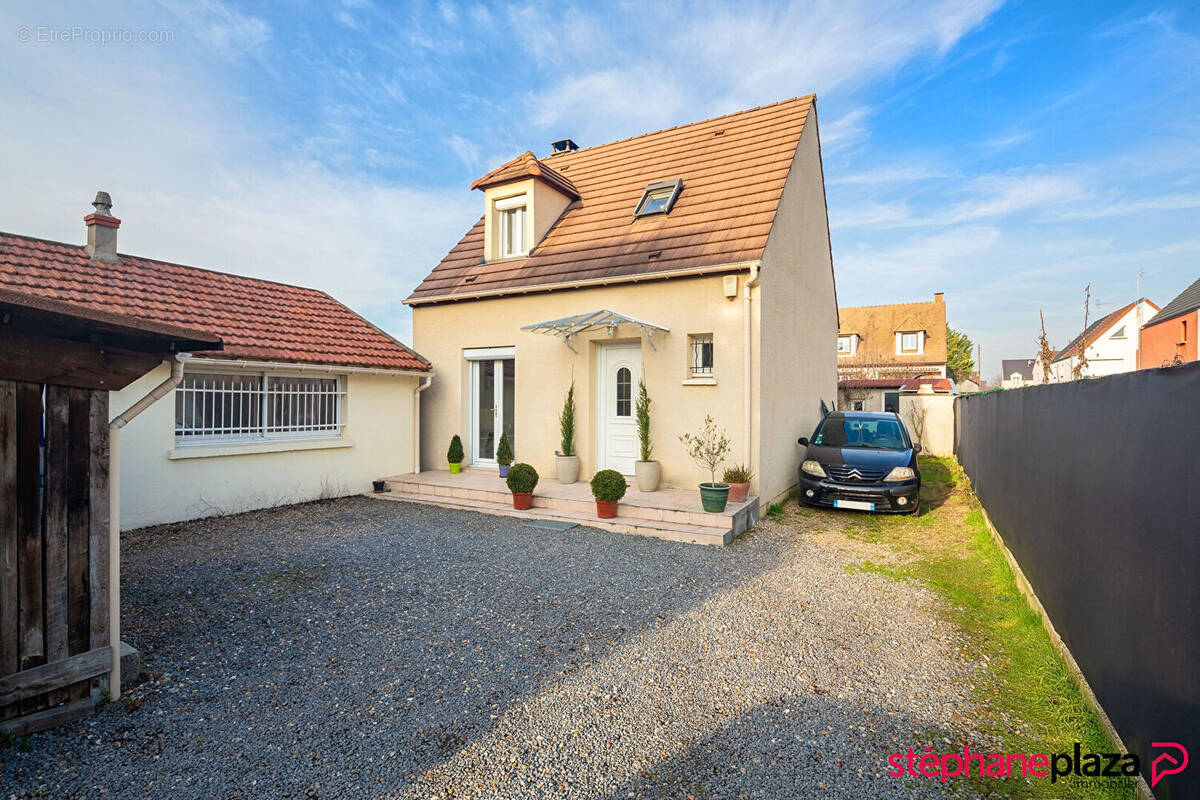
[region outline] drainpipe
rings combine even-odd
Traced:
[[[429,388],[432,382],[433,373],[430,373],[423,384],[418,376],[417,385],[414,390],[414,395],[413,450],[413,474],[421,472],[420,459],[420,393]]]
[[[751,392],[753,375],[751,357],[751,335],[752,331],[751,318],[751,290],[758,282],[759,262],[751,262],[749,275],[744,283],[743,292],[743,352],[744,386],[743,409],[744,413],[743,426],[744,455],[743,462],[747,467],[751,467],[752,412],[751,407],[752,396]]]
[[[109,529],[108,533],[109,555],[108,597],[109,605],[109,643],[111,651],[110,682],[109,690],[111,698],[115,700],[121,696],[120,609],[120,474],[119,446],[121,429],[140,413],[175,389],[182,380],[184,363],[192,356],[188,353],[177,353],[173,362],[170,376],[124,412],[113,419],[109,426]]]

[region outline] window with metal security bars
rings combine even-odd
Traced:
[[[176,392],[176,411],[175,430],[177,443],[245,442],[277,439],[299,439],[337,437],[341,433],[343,390],[342,378],[277,376],[264,373],[186,373]]]
[[[712,334],[698,334],[689,336],[691,353],[690,370],[692,377],[704,377],[713,375],[714,358]]]

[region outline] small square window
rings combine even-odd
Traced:
[[[865,402],[861,400],[857,400],[852,402],[852,410],[857,411],[865,411]]]
[[[713,334],[696,334],[689,337],[690,349],[690,373],[692,377],[708,377],[713,375],[714,360],[713,341]]]
[[[681,178],[674,180],[649,184],[644,191],[635,210],[635,217],[669,214],[682,188]]]
[[[839,336],[837,343],[837,352],[840,354],[851,354],[853,350],[852,343],[852,336]]]
[[[918,349],[918,334],[914,332],[912,333],[901,333],[901,348],[902,352],[916,352]]]

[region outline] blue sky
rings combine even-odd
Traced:
[[[8,4],[0,11],[1,230],[82,242],[82,217],[97,187],[113,193],[124,251],[320,287],[406,340],[412,324],[400,301],[482,212],[469,181],[523,149],[546,152],[549,141],[569,135],[584,146],[816,91],[839,297],[843,306],[915,300],[945,291],[950,321],[982,344],[985,375],[997,374],[1000,358],[1031,356],[1041,308],[1053,344],[1064,345],[1082,326],[1084,285],[1092,285],[1093,316],[1132,301],[1140,268],[1144,294],[1163,305],[1200,273],[1200,9],[1193,5],[962,1],[918,4],[827,2],[796,4],[717,3],[519,4],[345,2],[266,4],[208,2]],[[91,41],[105,31],[128,31],[135,41]]]

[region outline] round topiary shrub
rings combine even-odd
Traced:
[[[447,454],[447,462],[453,464],[460,464],[464,458],[464,449],[460,437],[456,434],[452,437]]]
[[[507,485],[512,493],[532,493],[539,481],[539,476],[536,470],[531,465],[524,463],[518,463],[511,466],[506,479]]]
[[[591,489],[595,498],[600,501],[612,502],[619,501],[626,493],[627,487],[625,478],[621,473],[607,468],[596,473],[591,481]]]

